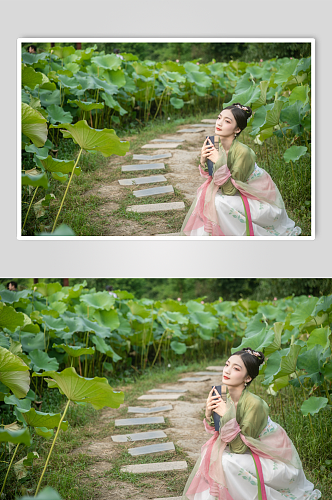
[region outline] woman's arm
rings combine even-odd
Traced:
[[[252,437],[255,439],[257,439],[259,435],[267,424],[267,420],[269,411],[268,406],[263,400],[258,399],[253,401],[248,402],[247,406],[243,408],[243,414],[242,418],[239,417],[240,422],[239,423],[242,434],[247,437]],[[231,452],[236,453],[244,453],[248,448],[243,442],[239,433],[235,439],[231,442],[229,446]]]

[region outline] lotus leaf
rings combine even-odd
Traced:
[[[65,224],[61,224],[60,226],[55,229],[52,233],[46,232],[42,232],[37,235],[38,236],[76,236],[75,232],[67,225]]]
[[[268,109],[266,115],[265,123],[260,127],[260,131],[276,126],[279,122],[280,116],[281,111],[284,103],[280,100],[275,100],[274,104],[272,109]]]
[[[314,317],[318,315],[318,313],[322,311],[330,313],[332,309],[332,295],[328,295],[330,296],[324,296],[319,298],[318,302],[317,302],[314,310],[312,314]]]
[[[32,444],[32,440],[28,428],[26,428],[18,430],[9,430],[0,428],[0,442],[9,442],[15,444],[19,444],[21,443],[27,446],[29,446]]]
[[[314,414],[319,412],[321,409],[325,408],[328,402],[328,399],[324,397],[317,397],[311,396],[308,400],[304,401],[304,402],[301,407],[301,411],[304,416],[306,416],[309,414],[314,415]]]
[[[294,74],[294,75],[298,75],[301,71],[306,71],[310,68],[311,64],[311,57],[307,57],[309,58],[303,58],[299,61],[295,71]]]
[[[183,343],[178,342],[176,341],[172,341],[170,344],[172,350],[176,352],[176,354],[183,354],[186,352],[187,348],[187,346]]]
[[[293,89],[289,97],[289,100],[290,104],[294,104],[295,102],[299,100],[300,101],[304,104],[306,104],[308,100],[308,94],[310,90],[309,85],[305,85],[301,86],[298,86]]]
[[[51,127],[64,127],[67,131],[62,131],[65,138],[71,137],[75,143],[78,143],[80,147],[86,150],[96,151],[100,151],[105,158],[113,154],[123,156],[129,151],[129,142],[125,141],[120,141],[113,129],[107,129],[99,130],[89,127],[86,121],[82,120],[73,125],[68,124],[60,125],[51,125]]]
[[[226,107],[238,102],[239,103],[245,106],[249,106],[251,103],[256,101],[259,97],[261,92],[260,88],[255,86],[256,85],[252,85],[251,87],[243,92],[238,94],[234,94],[230,102],[224,103],[224,107]]]
[[[106,105],[112,109],[114,109],[119,112],[121,116],[122,116],[128,112],[123,108],[121,106],[118,102],[119,101],[115,100],[112,96],[107,94],[103,92],[101,95],[105,101]]]
[[[119,318],[118,317],[118,313],[116,310],[112,309],[113,310],[96,310],[93,315],[94,319],[98,320],[97,321],[100,325],[110,329],[111,331],[118,328],[120,324]]]
[[[38,147],[40,147],[44,145],[47,139],[47,130],[46,119],[39,112],[35,110],[25,103],[21,103],[22,111],[22,133],[26,136]]]
[[[45,427],[48,429],[52,429],[59,426],[59,423],[61,419],[61,413],[46,413],[37,411],[33,408],[27,410],[20,408],[19,409],[24,419],[29,426],[36,427]],[[61,425],[62,430],[66,431],[68,427],[68,421],[63,421]]]
[[[4,403],[10,405],[18,406],[18,407],[23,409],[28,410],[31,408],[31,399],[27,398],[23,399],[20,399],[13,395],[9,395],[11,396],[6,396],[4,399]]]
[[[39,435],[45,438],[45,439],[49,439],[53,437],[54,435],[54,433],[53,429],[48,429],[45,427],[34,427],[35,432]]]
[[[29,290],[16,291],[6,290],[0,290],[0,295],[1,301],[7,303],[12,304],[20,301],[20,299],[27,299],[29,303],[29,301],[28,297],[31,296],[31,291]]]
[[[170,97],[170,102],[173,107],[177,109],[181,109],[184,105],[184,101],[181,99],[177,99],[179,98],[172,97],[171,99]]]
[[[63,173],[63,174],[72,172],[75,162],[72,160],[60,160],[56,159],[49,155],[47,158],[39,157],[41,156],[37,155],[38,160],[39,158],[45,170],[52,172],[58,172]]]
[[[282,322],[278,322],[273,324],[273,329],[275,333],[273,342],[264,349],[264,352],[265,356],[269,356],[276,351],[280,349],[281,345],[281,334],[283,330],[284,325]]]
[[[280,367],[278,371],[274,375],[274,380],[291,374],[295,372],[298,356],[302,346],[293,344],[289,349],[288,353],[281,357]]]
[[[210,330],[215,331],[218,327],[219,323],[217,318],[211,315],[210,313],[202,311],[198,311],[190,314],[190,319],[193,324],[198,325],[203,329],[206,330]]]
[[[23,86],[27,86],[32,89],[33,89],[38,85],[40,85],[43,81],[43,75],[45,78],[47,77],[40,72],[36,72],[31,66],[23,66],[22,71],[22,84]]]
[[[297,306],[295,311],[292,314],[290,320],[290,325],[300,327],[310,320],[312,314],[317,302],[318,302],[318,298],[312,297],[306,300],[301,304]]]
[[[5,348],[9,350],[10,342],[9,344],[9,340],[1,331],[0,334],[0,347],[1,347]]]
[[[13,307],[5,305],[4,303],[0,303],[0,328],[6,328],[13,332],[19,326],[24,326],[25,321],[23,313],[17,312]]]
[[[21,341],[24,351],[29,352],[35,349],[38,349],[43,350],[45,346],[44,336],[44,332],[39,332],[39,333],[35,335],[36,334],[25,332],[21,332]]]
[[[70,74],[74,74],[77,73],[80,69],[80,65],[74,62],[69,62],[64,66],[72,73]]]
[[[22,54],[22,60],[24,64],[26,64],[30,65],[35,64],[46,59],[48,59],[49,55],[47,52],[39,53],[41,54],[36,54],[25,52],[23,53]]]
[[[295,74],[295,70],[297,66],[299,60],[294,58],[283,64],[280,67],[274,78],[274,83],[278,85],[279,84],[286,85],[290,77]]]
[[[104,107],[104,103],[88,102],[75,99],[76,100],[69,100],[66,102],[76,104],[78,107],[84,111],[89,111],[93,109],[103,109]]]
[[[261,81],[259,85],[260,89],[260,95],[258,99],[254,102],[253,103],[251,107],[253,110],[257,110],[261,106],[266,104],[266,97],[267,89],[269,85],[269,82],[267,81]]]
[[[49,120],[52,124],[59,123],[63,124],[64,123],[71,123],[73,119],[73,117],[70,112],[66,112],[59,106],[55,104],[53,104],[49,106],[48,105],[47,109]]]
[[[8,350],[0,346],[0,382],[10,389],[17,398],[24,398],[29,390],[29,385],[30,379],[28,366],[17,356],[12,353]]]
[[[95,309],[103,309],[107,311],[109,311],[113,305],[116,299],[112,296],[106,291],[102,292],[92,293],[81,295],[79,300],[92,307]]]
[[[59,364],[55,358],[50,358],[47,353],[37,349],[32,351],[29,354],[33,367],[33,369],[37,372],[41,371],[42,370],[46,371],[49,370],[57,370],[59,366]]]
[[[286,163],[288,163],[291,161],[296,161],[307,152],[307,147],[303,146],[297,146],[293,145],[285,151],[283,157]]]
[[[91,403],[95,409],[101,409],[104,407],[118,408],[124,400],[124,394],[121,392],[116,392],[110,387],[106,378],[102,378],[96,377],[92,379],[89,379],[79,376],[76,372],[74,368],[70,367],[59,373],[53,371],[45,372],[42,374],[33,373],[33,376],[43,376],[52,377],[52,386],[58,387],[61,392],[65,394],[68,399],[75,402],[80,402]]]
[[[63,344],[53,344],[53,348],[59,349],[60,348],[66,352],[66,353],[72,357],[78,357],[82,355],[89,354],[94,354],[96,348],[92,347],[71,346],[70,346]]]
[[[60,91],[61,90],[57,89],[52,92],[47,90],[42,90],[42,88],[39,92],[39,95],[42,106],[46,107],[51,105],[53,104],[60,105]]]
[[[186,305],[182,304],[181,304],[177,301],[170,299],[166,299],[166,300],[160,303],[160,307],[157,302],[156,307],[159,307],[163,309],[167,311],[174,312],[179,312],[183,314],[188,314],[188,310]]]
[[[167,312],[162,312],[161,316],[167,321],[167,320],[175,323],[187,325],[189,323],[189,319],[185,316],[178,312],[173,312],[165,311]]]
[[[75,54],[75,48],[72,46],[63,46],[65,47],[59,46],[54,46],[52,49],[54,54],[61,59],[67,58],[69,56],[73,54]]]
[[[110,345],[106,344],[106,342],[102,339],[96,336],[92,336],[91,338],[92,342],[96,345],[97,350],[102,353],[113,359],[114,363],[122,359],[121,356],[117,355],[114,351]]]
[[[105,54],[107,55],[102,55],[96,56],[91,58],[91,61],[98,66],[108,70],[117,70],[121,65],[121,59],[116,56],[118,55],[112,54]]]
[[[112,70],[105,72],[104,77],[108,83],[115,85],[118,89],[125,86],[126,85],[126,81],[125,74],[123,70],[120,69],[116,71]]]
[[[307,341],[307,346],[308,350],[309,350],[315,347],[315,345],[320,345],[323,347],[324,351],[329,347],[330,343],[329,338],[331,334],[331,330],[330,330],[329,326],[327,326],[323,328],[318,328],[311,331],[309,339]]]
[[[322,345],[316,345],[311,349],[299,355],[297,365],[299,369],[305,370],[306,374],[304,377],[310,377],[310,378],[314,384],[318,384],[322,383],[323,379],[323,374],[322,376],[323,369],[323,365],[325,361],[329,354],[329,350],[324,352]]]

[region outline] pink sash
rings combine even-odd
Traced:
[[[244,204],[248,222],[250,235],[254,236],[253,228],[249,205],[247,198],[258,200],[258,198],[248,192],[238,185],[235,180],[231,177],[231,173],[226,164],[225,164],[216,171],[213,178],[199,166],[200,176],[207,178],[206,182],[198,188],[197,193],[198,200],[196,206],[188,220],[183,232],[190,234],[191,231],[204,226],[204,231],[211,234],[213,236],[225,236],[218,223],[218,219],[215,206],[215,196],[220,186],[226,183],[228,179],[231,179],[232,184],[240,193]]]
[[[242,440],[251,450],[253,454],[258,473],[258,480],[261,486],[262,500],[267,500],[262,469],[259,456],[272,459],[269,455],[267,455],[250,444],[250,443],[241,432],[240,427],[235,418],[233,418],[222,427],[219,432],[214,430],[214,428],[207,424],[204,418],[204,424],[207,431],[214,435],[202,446],[202,454],[203,458],[199,468],[192,481],[186,495],[189,499],[194,498],[195,494],[199,492],[205,491],[209,488],[210,494],[220,500],[234,500],[227,490],[226,482],[222,466],[221,459],[222,454],[225,449],[227,444],[233,440],[239,433]],[[217,442],[220,435],[220,442]]]

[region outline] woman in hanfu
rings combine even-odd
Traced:
[[[237,140],[242,130],[246,128],[248,120],[252,113],[250,108],[237,103],[223,109],[216,122],[215,133],[220,146],[218,151],[208,137],[205,141],[201,151],[200,175],[208,180],[197,190],[197,195],[184,221],[180,234],[186,236],[297,236],[302,232],[287,215],[282,197],[277,187],[268,173],[256,164],[256,156],[252,149]],[[213,175],[209,175],[205,163],[210,159],[213,163]]]
[[[248,391],[248,386],[259,373],[259,366],[264,360],[264,355],[249,348],[235,352],[226,362],[223,374],[223,383],[229,388],[226,403],[215,390],[211,390],[207,399],[204,423],[206,431],[214,436],[201,447],[201,454],[188,480],[181,500],[286,500],[315,500],[321,498],[321,492],[314,489],[313,484],[306,479],[299,456],[292,442],[283,428],[269,418],[269,406],[259,397]],[[219,432],[214,429],[212,410],[221,417]]]

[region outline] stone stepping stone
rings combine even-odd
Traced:
[[[169,138],[171,139],[154,139],[150,141],[150,143],[163,142],[167,143],[172,142],[176,142],[176,143],[180,142],[184,142],[186,140],[184,139],[173,139]]]
[[[165,451],[175,451],[175,448],[173,442],[166,442],[168,443],[163,443],[150,445],[134,448],[128,449],[128,451],[132,456],[136,456],[154,453]]]
[[[200,121],[203,123],[211,123],[215,124],[217,120],[215,119],[204,119]]]
[[[190,377],[179,379],[180,382],[201,382],[209,380],[211,377],[209,376],[207,377]]]
[[[167,233],[163,234],[157,234],[153,236],[180,236],[180,233]]]
[[[159,430],[155,431],[153,431],[137,433],[111,436],[111,437],[114,442],[124,442],[137,441],[162,438],[168,437],[167,436],[163,431]]]
[[[134,154],[133,156],[133,160],[155,160],[172,157],[172,154],[170,153],[163,153],[165,154],[150,155],[138,154]]]
[[[167,203],[152,204],[140,205],[135,205],[127,207],[126,211],[129,212],[135,212],[139,213],[154,212],[162,211],[175,210],[180,210],[185,209],[185,205],[184,202],[171,202]]]
[[[202,124],[190,124],[187,126],[191,127],[204,128],[208,128],[210,125],[203,126],[205,125]]]
[[[181,470],[187,470],[187,461],[176,461],[174,462],[164,462],[145,464],[130,465],[121,467],[121,472],[143,473],[158,472],[164,471]]]
[[[182,394],[150,394],[146,395],[143,395],[137,398],[139,400],[176,400],[182,396],[184,395]]]
[[[165,182],[168,180],[162,175],[158,175],[154,176],[151,176],[143,177],[128,179],[123,179],[118,181],[120,185],[138,185],[152,183]]]
[[[164,411],[172,410],[173,409],[172,405],[167,405],[165,406],[155,407],[151,408],[143,407],[128,407],[128,413],[153,413]]]
[[[115,420],[115,427],[123,426],[138,425],[151,424],[155,424],[164,423],[164,417],[141,417],[143,418],[139,418],[119,419]]]
[[[199,128],[194,128],[192,129],[183,129],[176,131],[179,133],[197,133],[205,130],[205,128],[197,129]]]
[[[170,388],[168,389],[153,389],[148,391],[148,392],[161,393],[183,393],[188,391],[188,389],[180,389]]]
[[[182,500],[182,496],[178,496],[180,497],[172,497],[156,498],[152,500]]]
[[[174,190],[172,186],[168,185],[168,186],[155,187],[141,190],[137,191],[133,191],[134,196],[137,197],[142,197],[151,196],[155,195],[162,194],[174,193]]]
[[[151,144],[147,144],[141,147],[143,149],[173,149],[180,145],[180,143],[178,140],[177,143],[167,142],[168,143]]]
[[[217,371],[215,372],[219,371],[222,372],[224,368],[224,366],[210,366],[206,368],[206,370]]]
[[[164,163],[150,163],[148,164],[138,164],[128,165],[122,166],[122,172],[127,172],[145,170],[164,169],[165,169],[165,167]]]
[[[222,373],[224,372],[196,372],[195,375],[204,376],[222,376]]]

